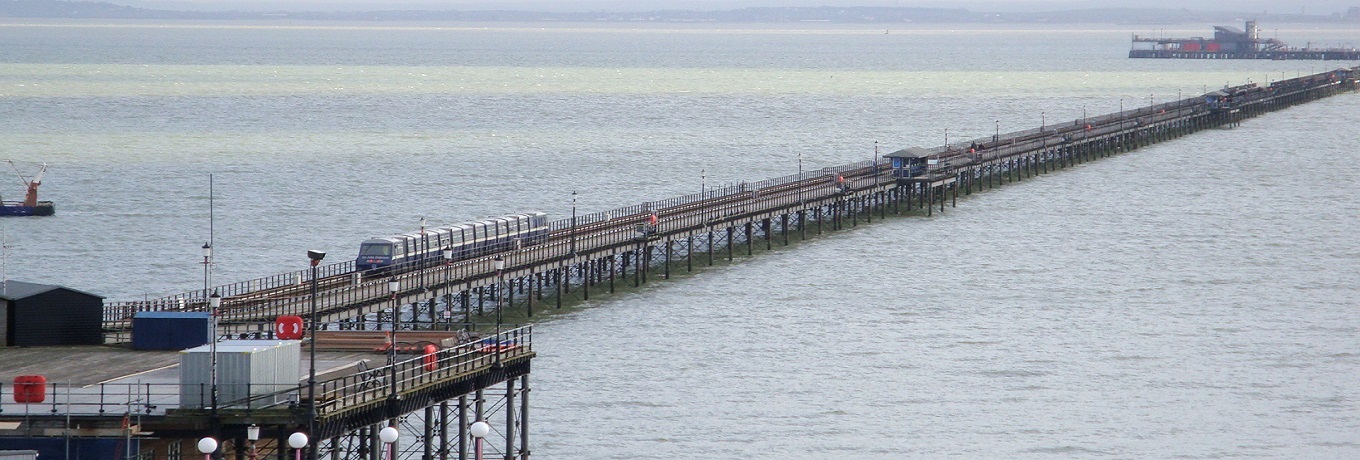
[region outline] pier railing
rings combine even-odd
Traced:
[[[319,416],[326,417],[384,402],[393,394],[400,395],[485,372],[500,363],[521,359],[533,355],[532,325],[514,327],[481,339],[428,353],[423,350],[402,350],[398,363],[371,368],[358,368],[351,374],[316,382],[315,392]],[[133,416],[160,416],[177,410],[206,411],[211,407],[211,389],[208,383],[197,383],[187,386],[176,383],[106,383],[82,386],[59,382],[42,383],[42,402],[18,403],[16,399],[25,399],[36,390],[31,387],[0,383],[0,415],[59,416],[112,416],[122,414]],[[303,375],[296,384],[218,384],[218,410],[240,413],[299,409],[307,403],[308,388]],[[232,399],[220,395],[249,395]],[[16,393],[22,393],[24,397],[16,398]]]

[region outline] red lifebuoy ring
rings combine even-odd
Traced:
[[[300,339],[304,336],[303,327],[303,319],[299,316],[288,316],[286,315],[277,317],[275,327],[276,338],[283,340],[295,340]]]
[[[437,370],[439,366],[437,353],[438,351],[438,346],[431,344],[426,344],[423,349],[424,353],[422,360],[424,369],[428,371],[433,371]]]

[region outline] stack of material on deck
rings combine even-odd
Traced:
[[[387,352],[389,331],[319,331],[316,335],[317,351],[340,352]],[[421,353],[424,344],[433,344],[442,349],[450,348],[467,341],[475,339],[475,335],[469,335],[462,331],[399,331],[397,337],[399,353]]]

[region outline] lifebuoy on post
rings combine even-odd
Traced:
[[[15,403],[31,404],[44,402],[46,393],[46,387],[47,381],[43,375],[28,375],[26,376],[16,376],[13,381],[13,399]]]
[[[437,370],[439,364],[438,361],[438,346],[431,344],[426,344],[423,349],[424,353],[422,360],[424,369],[428,371],[433,371]]]
[[[277,317],[275,325],[275,334],[278,339],[285,340],[296,340],[300,339],[304,336],[303,327],[303,319],[299,316],[286,315]]]

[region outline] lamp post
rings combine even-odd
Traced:
[[[490,433],[490,425],[484,421],[478,420],[471,424],[469,428],[470,433],[474,439],[474,454],[476,460],[482,460],[482,445],[483,439]]]
[[[451,327],[452,305],[452,292],[450,282],[450,278],[451,264],[454,252],[452,247],[446,247],[441,251],[445,262],[444,266],[445,282],[445,317],[450,321],[446,326],[446,330]]]
[[[701,192],[700,196],[701,210],[701,216],[704,224],[708,224],[709,218],[706,206],[706,168],[701,170]]]
[[[395,443],[399,437],[399,433],[397,429],[391,425],[380,430],[379,437],[382,442],[386,444],[384,451],[386,460],[395,460]]]
[[[1044,132],[1046,125],[1046,112],[1042,111],[1041,112],[1041,128],[1040,132]]]
[[[220,306],[222,298],[216,291],[209,298],[211,326],[210,349],[210,414],[216,430],[218,398],[217,373],[217,344],[218,334],[217,330],[218,310]]]
[[[397,293],[400,288],[400,283],[395,277],[391,277],[387,283],[389,291],[391,295],[393,306],[393,313],[392,330],[389,335],[390,339],[389,350],[390,385],[390,393],[389,397],[393,401],[397,400],[396,378],[397,380],[396,363],[397,333],[399,314],[399,306],[397,302]]]
[[[994,144],[999,143],[999,119],[995,121],[995,132],[994,136],[993,141]]]
[[[309,339],[308,419],[308,433],[315,433],[316,407],[315,396],[316,362],[316,343],[319,320],[317,311],[318,295],[318,265],[324,258],[326,254],[324,251],[308,250],[307,254],[310,260],[311,276],[310,326],[311,332]],[[309,459],[316,460],[317,456],[314,448],[309,455]]]
[[[570,250],[570,255],[575,256],[576,252],[577,216],[577,193],[574,189],[571,194],[572,206],[571,229]]]
[[[417,251],[423,254],[428,253],[428,239],[426,235],[426,224],[427,222],[425,217],[420,217],[420,239]],[[423,293],[426,289],[427,284],[426,275],[424,269],[430,265],[422,259],[422,261],[415,268],[419,269],[418,276],[417,285],[421,287]],[[418,313],[413,312],[413,320],[417,319]]]
[[[247,439],[250,443],[249,460],[257,460],[257,455],[256,444],[260,437],[260,428],[257,424],[252,424],[247,427]]]
[[[307,447],[309,439],[306,434],[300,432],[296,432],[291,434],[287,440],[288,445],[295,450],[295,459],[301,460],[302,456],[302,452],[305,447]]]
[[[499,365],[501,361],[501,341],[500,334],[502,325],[503,297],[502,291],[504,282],[504,277],[503,272],[505,265],[505,260],[499,255],[493,259],[493,265],[497,273],[497,287],[495,291],[496,297],[496,334],[495,336],[496,364]]]
[[[879,158],[879,147],[878,142],[876,139],[874,142],[874,159],[873,163],[874,167],[873,172],[874,170],[875,180],[874,185],[877,186],[879,185],[879,166],[878,162]]]
[[[203,294],[207,298],[210,281],[210,270],[211,260],[213,253],[213,249],[210,243],[205,242],[202,248],[204,271],[204,281]]]
[[[218,446],[217,440],[211,437],[203,437],[197,443],[197,447],[200,453],[204,454],[204,459],[209,460],[212,454],[217,450]]]

